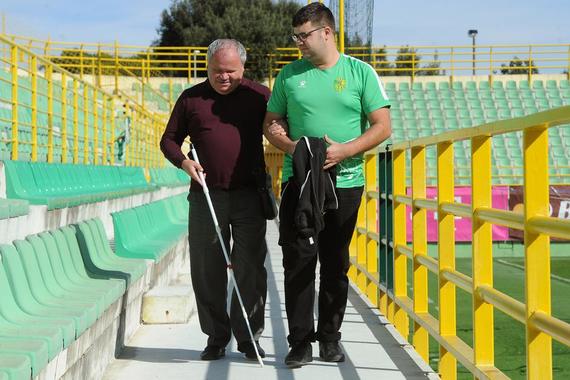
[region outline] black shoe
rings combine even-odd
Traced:
[[[255,349],[251,341],[245,341],[247,342],[238,343],[238,351],[244,353],[246,358],[252,360],[257,360],[257,356],[255,350]],[[261,358],[265,358],[265,352],[261,347],[257,341],[256,340],[256,344],[258,352]]]
[[[337,340],[331,342],[319,342],[319,355],[324,361],[329,362],[344,362],[345,356]]]
[[[208,345],[201,353],[200,355],[200,359],[203,360],[209,361],[213,360],[217,360],[225,356],[225,348],[223,347],[216,346],[212,345]]]
[[[294,344],[285,359],[285,364],[290,368],[299,368],[313,360],[312,353],[312,346],[310,342],[304,342],[302,343]]]

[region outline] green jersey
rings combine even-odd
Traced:
[[[382,84],[374,69],[369,64],[341,53],[339,60],[334,66],[323,70],[316,68],[310,61],[303,59],[288,64],[280,72],[275,81],[271,97],[266,110],[287,117],[290,138],[297,141],[301,136],[322,137],[326,134],[334,141],[342,143],[350,141],[361,135],[368,126],[367,115],[373,111],[390,105]],[[337,167],[337,187],[342,188],[358,187],[364,185],[363,154],[342,160]],[[287,181],[292,174],[291,155],[286,154],[282,175],[282,181]]]

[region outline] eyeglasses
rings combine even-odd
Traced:
[[[300,42],[298,41],[304,42],[310,35],[312,33],[321,29],[325,28],[327,26],[322,26],[308,32],[303,32],[296,34],[292,34],[291,37],[294,42]]]

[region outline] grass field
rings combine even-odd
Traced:
[[[525,330],[523,325],[510,317],[495,309],[494,317],[495,329],[495,365],[508,376],[513,379],[522,379],[526,378]],[[508,295],[524,303],[524,259],[503,257],[494,260],[494,287]],[[552,278],[551,282],[552,296],[552,314],[562,320],[570,322],[570,268],[570,258],[551,258]],[[457,287],[457,335],[472,347],[472,296]],[[553,370],[555,379],[570,379],[570,348],[553,340]],[[437,277],[430,272],[429,279],[429,295],[430,299],[429,312],[437,318],[438,310]],[[430,365],[437,371],[439,352],[438,344],[434,339],[430,339]],[[457,270],[471,277],[471,258],[457,258],[456,263]],[[472,375],[458,363],[458,379],[472,379]],[[408,279],[411,281],[411,265]],[[411,289],[408,290],[411,297]]]

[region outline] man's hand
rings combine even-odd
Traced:
[[[270,134],[274,136],[286,136],[288,133],[288,125],[286,121],[282,119],[278,120],[271,120],[268,124],[268,125],[267,129]]]
[[[190,175],[193,180],[197,182],[201,185],[203,186],[203,184],[198,173],[198,172],[202,172],[205,181],[206,174],[203,169],[201,165],[195,161],[188,159],[187,159],[182,162],[181,166],[184,171],[189,175]]]
[[[325,134],[324,139],[329,145],[326,152],[326,157],[323,169],[326,170],[336,165],[343,160],[351,155],[348,148],[346,144],[336,142],[326,135]]]

